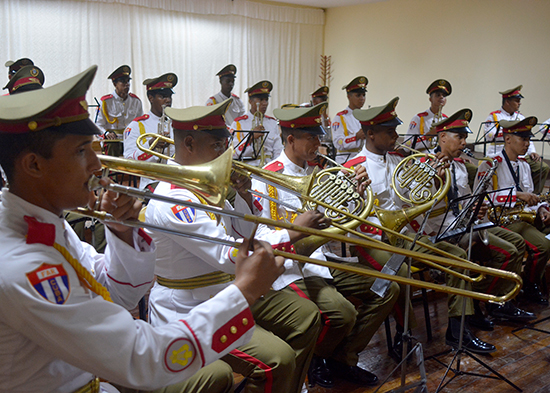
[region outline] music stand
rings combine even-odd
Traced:
[[[249,145],[252,149],[252,158],[245,158],[248,160],[254,160],[258,159],[262,149],[266,141],[267,137],[262,137],[262,140],[259,146],[255,146],[253,142],[253,138],[254,134],[268,134],[270,131],[261,131],[243,130],[239,130],[233,132],[231,140],[235,137],[235,133],[247,133],[246,137],[241,140],[235,147],[235,150],[238,151],[241,149],[240,153],[238,155],[237,160],[244,161],[243,156]]]
[[[445,373],[435,393],[438,393],[453,380],[458,376],[467,375],[504,381],[518,391],[522,393],[522,389],[517,386],[508,379],[480,359],[467,349],[463,347],[463,337],[465,326],[465,314],[466,302],[463,296],[462,303],[462,309],[459,333],[459,344],[457,349],[453,348],[431,356],[427,359],[432,359],[446,367]],[[467,205],[471,206],[475,203],[475,212],[467,222],[460,222],[458,216],[443,232],[440,227],[438,235],[433,240],[438,241],[445,239],[450,239],[467,234],[469,237],[468,256],[468,260],[471,260],[472,241],[472,237],[474,230],[482,230],[496,225],[473,225],[482,202],[489,195],[500,190],[484,192],[477,195],[471,195],[455,199],[450,202],[445,215],[444,220],[452,210],[453,203],[457,203],[462,200],[468,199]],[[494,375],[481,374],[468,371],[461,370],[461,360],[463,354],[468,356]],[[457,350],[451,361],[448,365],[437,358]],[[444,382],[448,375],[450,370],[454,373],[445,384]],[[510,186],[507,200],[511,200],[512,188]],[[453,369],[453,364],[456,359],[458,365]],[[459,223],[463,224],[461,231],[458,227]],[[489,202],[494,206],[492,199],[488,197]],[[469,274],[466,270],[463,274]]]
[[[428,146],[428,141],[431,139],[436,137],[436,135],[432,135],[424,134],[426,135],[414,134],[400,134],[403,138],[403,145],[412,149],[419,150],[415,147],[420,143],[423,148],[428,152],[428,151],[432,150],[432,147]],[[405,145],[411,140],[410,146]]]

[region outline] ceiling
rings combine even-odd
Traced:
[[[384,1],[385,0],[269,0],[275,2],[314,7],[319,8],[332,8],[346,6]]]

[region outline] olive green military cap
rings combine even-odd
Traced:
[[[64,125],[63,130],[68,133],[88,135],[101,132],[89,118],[88,106],[85,97],[87,91],[93,80],[98,67],[94,65],[81,73],[53,86],[24,93],[0,97],[0,132],[5,133],[19,134],[39,131],[51,127]]]
[[[220,77],[220,78],[224,76],[231,76],[236,77],[237,69],[235,65],[231,64],[229,64],[220,70],[216,75]]]
[[[461,133],[472,133],[469,127],[469,123],[472,119],[473,113],[471,109],[466,108],[458,111],[452,115],[447,118],[441,120],[433,125],[431,133],[436,133],[444,131],[454,132]]]
[[[403,123],[398,117],[395,109],[399,100],[399,97],[395,97],[385,105],[371,108],[363,110],[364,109],[357,109],[353,110],[354,117],[360,121],[362,125],[379,125],[389,127],[397,126],[403,124]]]
[[[529,136],[533,136],[531,129],[537,124],[538,120],[536,116],[531,116],[520,120],[509,121],[503,120],[499,122],[500,127],[501,126],[503,133],[514,134],[523,137]]]
[[[451,94],[452,92],[452,87],[449,81],[448,81],[444,79],[438,79],[430,84],[425,92],[429,95],[434,92],[439,90],[443,91],[446,95],[447,96]]]
[[[248,93],[249,96],[262,95],[266,94],[269,95],[273,88],[273,84],[269,81],[265,80],[257,83],[253,85],[245,90],[245,93]]]
[[[168,107],[165,108],[165,113],[172,121],[172,126],[176,132],[178,130],[189,131],[203,131],[212,133],[220,136],[229,137],[230,135],[225,122],[224,116],[228,106],[232,103],[233,99],[231,98],[218,104],[207,106],[196,106],[180,109]]]
[[[327,86],[323,86],[311,93],[311,96],[312,98],[317,97],[327,97],[329,93],[329,87]]]
[[[121,66],[114,70],[108,77],[108,79],[115,80],[121,77],[128,77],[130,80],[131,71],[131,67],[127,65],[121,65]]]
[[[178,81],[177,75],[173,73],[167,73],[155,78],[150,78],[143,81],[143,85],[145,85],[147,91],[153,90],[157,90],[168,89],[173,93],[172,88],[176,86]]]
[[[509,98],[516,97],[523,98],[525,97],[521,94],[522,84],[511,89],[506,90],[498,93],[502,95],[502,98]]]
[[[274,115],[279,121],[279,125],[282,127],[297,129],[317,135],[324,135],[325,131],[321,125],[322,121],[321,116],[326,112],[327,104],[324,102],[312,107],[283,108],[274,110]]]
[[[42,88],[45,80],[45,77],[41,69],[33,65],[29,65],[21,68],[15,73],[4,88],[4,89],[8,89],[9,94],[13,94],[37,89]]]
[[[351,82],[341,88],[343,90],[345,89],[348,93],[355,90],[359,90],[366,91],[366,86],[368,85],[368,81],[367,77],[363,76],[359,76],[355,78],[351,81]]]
[[[8,60],[5,64],[5,66],[9,68],[9,74],[14,74],[21,68],[25,66],[31,65],[35,65],[31,59],[27,58],[22,58],[15,61]]]

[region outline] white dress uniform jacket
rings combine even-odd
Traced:
[[[240,98],[236,94],[231,94],[231,98],[233,98],[231,105],[227,109],[225,116],[225,121],[227,126],[229,127],[237,117],[244,115],[246,110],[244,105]],[[221,91],[213,96],[209,98],[206,102],[206,106],[218,104],[230,98],[230,97],[225,96]]]
[[[414,140],[414,135],[420,135],[420,137],[416,138],[416,145],[412,147],[416,150],[423,152],[432,148],[430,138],[425,136],[429,131],[436,115],[429,108],[426,112],[419,113],[412,118],[405,137],[405,146],[411,147]],[[448,116],[442,113],[442,118],[447,118]]]
[[[248,131],[252,130],[252,125],[254,117],[249,110],[245,115],[236,118],[231,125],[230,131],[233,135],[233,143],[235,150],[234,158],[242,157],[246,163],[255,166],[260,166],[259,150],[255,150],[259,158],[252,160],[254,153],[254,148],[249,144],[245,149],[245,144],[240,142],[246,139],[249,134],[238,131]],[[273,157],[277,157],[283,149],[283,147],[277,120],[269,116],[264,116],[263,125],[266,131],[268,131],[267,138],[264,144],[264,148],[266,161],[271,161]]]
[[[485,140],[492,143],[487,144],[487,156],[493,156],[502,151],[504,145],[503,134],[501,129],[497,132],[496,122],[497,123],[502,120],[511,121],[522,120],[526,117],[518,111],[510,114],[502,108],[501,109],[490,113],[488,117],[486,118],[484,126]],[[528,155],[532,153],[536,152],[533,141],[532,141],[526,154]]]
[[[348,106],[346,109],[336,114],[331,124],[331,128],[333,143],[337,150],[336,161],[341,164],[345,162],[356,153],[360,151],[363,145],[363,140],[357,140],[356,135],[361,129],[361,123],[353,115],[353,110]]]
[[[140,135],[147,133],[158,134],[159,130],[159,126],[161,118],[157,116],[154,113],[150,112],[149,113],[140,117],[134,119],[127,127],[124,131],[124,158],[142,161],[147,161],[157,163],[162,161],[159,158],[151,154],[144,152],[137,147],[137,140]],[[166,133],[169,129],[169,136],[172,140],[174,137],[170,119],[166,118]],[[142,189],[155,180],[143,177],[142,177],[139,186]],[[174,149],[173,145],[168,145],[164,151],[163,154],[170,156],[174,153]]]
[[[394,170],[402,160],[402,156],[396,153],[390,152],[385,155],[376,154],[371,152],[364,146],[360,152],[353,158],[344,165],[351,169],[355,169],[355,166],[360,165],[364,166],[367,171],[371,184],[370,186],[375,200],[375,205],[382,209],[389,210],[400,210],[404,207],[403,203],[394,190],[392,186],[392,178]],[[356,229],[378,240],[382,240],[382,231],[374,226],[362,224]],[[374,213],[367,219],[376,224],[381,224],[378,218]],[[406,195],[406,191],[399,189],[402,195]],[[415,220],[411,226],[415,227]]]
[[[157,258],[155,272],[159,277],[171,280],[188,280],[211,273],[222,272],[234,274],[237,249],[232,247],[153,231],[152,236],[157,246]],[[215,238],[232,241],[250,236],[253,225],[247,222],[222,216],[219,226],[214,215],[201,210],[150,200],[146,212],[146,221],[170,229],[206,235]],[[155,283],[150,294],[150,322],[156,327],[187,316],[192,309],[206,301],[230,285],[231,281],[226,283],[212,284],[192,289],[175,289]],[[196,195],[189,191],[161,181],[154,193],[197,203],[203,203]],[[273,248],[290,247],[288,231],[259,231],[254,238],[268,241]],[[237,210],[252,214],[245,201],[237,194],[235,202]],[[227,200],[224,208],[234,210]],[[179,165],[170,159],[169,165]]]
[[[102,101],[96,124],[104,132],[110,130],[124,130],[130,123],[134,119],[143,115],[143,110],[142,103],[138,96],[130,92],[125,101],[115,92],[111,94],[101,97],[101,101]],[[122,139],[122,135],[119,135],[119,139]],[[106,119],[105,112],[108,114]]]
[[[498,166],[496,172],[489,181],[489,185],[488,190],[497,190],[512,187],[511,194],[511,198],[508,198],[510,191],[509,189],[490,194],[491,199],[495,205],[505,205],[505,207],[513,207],[518,200],[516,197],[517,188],[512,174],[501,151],[492,157],[498,161]],[[529,165],[524,158],[518,157],[517,161],[510,161],[513,169],[518,175],[519,184],[523,192],[533,193],[534,185],[531,174],[531,170]],[[476,188],[480,180],[493,165],[492,161],[482,161],[478,168],[478,170],[474,185],[474,188]],[[537,211],[540,206],[548,206],[548,203],[542,202],[537,205],[526,207],[526,210]]]
[[[329,279],[333,279],[328,268],[311,264],[303,264],[287,259],[285,262],[285,272],[273,283],[273,289],[279,290],[284,288],[293,282],[308,277],[317,276]],[[264,198],[253,196],[254,200],[254,214],[268,218],[279,220],[293,221],[295,216],[279,205]],[[314,166],[309,166],[305,169],[293,163],[286,155],[284,151],[274,160],[263,168],[281,174],[295,176],[305,176],[312,173]],[[302,204],[298,197],[281,189],[277,189],[257,180],[252,180],[252,189],[285,202],[297,208],[301,208]],[[311,254],[311,258],[326,260],[321,247]],[[260,227],[257,232],[260,233]],[[289,251],[288,246],[286,251]]]
[[[155,248],[150,238],[141,231],[134,230],[134,248],[128,245],[106,230],[108,244],[105,255],[96,253],[90,245],[81,242],[64,219],[21,199],[4,189],[0,213],[0,251],[3,256],[0,273],[0,392],[72,392],[88,383],[94,374],[115,383],[151,389],[155,389],[187,379],[200,369],[250,339],[252,332],[248,331],[226,347],[218,345],[220,334],[226,334],[232,318],[246,314],[253,326],[253,320],[245,298],[235,286],[230,287],[217,297],[195,309],[187,318],[156,329],[144,321],[134,320],[129,312],[119,305],[105,301],[83,286],[75,271],[62,254],[51,245],[55,242],[63,247],[108,289],[114,301],[129,308],[134,306],[150,286],[155,258]]]

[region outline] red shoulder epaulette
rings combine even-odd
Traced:
[[[499,163],[502,163],[503,159],[501,158],[503,157],[497,156],[493,158],[495,158]]]
[[[284,169],[284,165],[282,162],[278,161],[275,161],[270,164],[266,165],[263,169],[274,172],[278,172],[283,170]]]
[[[494,114],[498,114],[502,112],[499,110],[497,110],[490,113],[491,115]]]
[[[107,99],[113,98],[114,97],[113,94],[110,94],[106,95],[102,97],[101,96],[101,101],[103,101]]]
[[[402,157],[403,157],[405,156],[401,153],[396,151],[388,151],[387,153],[392,155],[396,155]]]
[[[423,113],[418,113],[417,116],[420,117],[424,117],[428,115],[428,112],[421,112]]]
[[[454,161],[464,164],[465,162],[462,158],[458,157],[459,158],[454,158]]]
[[[277,120],[275,118],[267,115],[264,115],[264,117],[272,120]]]
[[[442,114],[443,119],[444,118],[448,118],[449,117],[445,114]]]
[[[348,110],[344,110],[342,111],[337,113],[337,117],[338,116],[344,115],[348,113]]]
[[[235,98],[239,98],[237,99],[241,98],[235,94],[232,93],[231,96]]]
[[[351,168],[358,164],[359,164],[366,161],[366,157],[364,156],[359,156],[351,160],[348,160],[343,166],[347,168]]]
[[[249,119],[248,118],[248,116],[246,115],[245,115],[235,118],[234,122],[235,121],[239,122],[238,121]]]
[[[139,121],[146,120],[150,117],[149,116],[148,114],[145,114],[141,116],[134,119],[133,121]]]
[[[129,97],[130,96],[137,99],[141,101],[139,97],[135,94],[133,93],[129,93]]]

